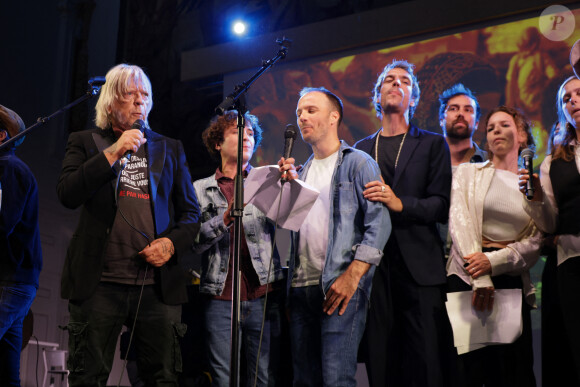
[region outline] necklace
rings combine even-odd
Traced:
[[[395,162],[395,169],[397,168],[398,162],[400,155],[400,153],[408,131],[406,131],[399,146]],[[375,160],[378,165],[378,146],[379,138],[381,134],[379,132],[378,134],[375,141],[375,147],[374,151],[375,155]],[[383,129],[381,129],[382,133]]]

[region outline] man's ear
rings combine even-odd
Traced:
[[[334,119],[336,123],[338,123],[340,116],[339,112],[337,111],[332,111],[330,114],[330,116]]]
[[[4,142],[8,137],[7,131],[5,130],[0,130],[0,143]]]

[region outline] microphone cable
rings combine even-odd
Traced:
[[[258,377],[259,363],[265,323],[267,307],[270,279],[276,246],[276,240],[281,203],[284,186],[287,181],[287,177],[281,178],[281,184],[278,205],[276,213],[272,246],[272,253],[267,274],[266,291],[264,302],[262,320],[256,362],[254,381],[253,386],[256,387]],[[284,159],[289,159],[293,147],[293,143],[297,136],[297,131],[295,126],[291,124],[287,125],[284,133],[285,143],[283,154]],[[280,311],[280,320],[282,317],[282,311]]]
[[[257,387],[259,365],[261,349],[266,317],[267,305],[269,289],[270,281],[269,283],[274,257],[274,252],[276,248],[276,238],[278,227],[278,222],[282,198],[283,189],[285,184],[282,181],[279,196],[279,200],[276,215],[272,245],[272,256],[270,260],[267,275],[266,291],[264,301],[263,311],[258,348],[256,359],[256,364],[253,387]],[[282,318],[282,311],[281,314],[280,318]]]
[[[129,340],[126,351],[120,376],[116,387],[121,387],[121,382],[128,362],[128,358],[132,343],[135,328],[138,315],[140,308],[141,302],[148,270],[149,264],[145,264],[145,269],[140,287],[140,293],[138,298],[138,302],[133,321],[130,335]],[[151,242],[149,236],[144,232],[135,227],[126,217],[118,203],[119,187],[120,180],[124,167],[119,173],[116,180],[115,189],[115,203],[119,213],[122,217],[126,224],[140,235],[147,241],[147,245],[150,246]]]

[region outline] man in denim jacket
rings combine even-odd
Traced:
[[[210,154],[221,161],[221,165],[212,176],[194,182],[194,187],[202,212],[202,226],[193,247],[195,252],[202,254],[202,260],[200,292],[206,295],[204,313],[206,325],[206,342],[209,367],[214,386],[228,386],[230,373],[232,280],[233,264],[233,227],[233,220],[230,215],[234,191],[234,178],[236,174],[238,136],[237,111],[228,111],[222,116],[215,117],[203,134],[203,140]],[[240,256],[240,269],[242,276],[240,283],[240,327],[246,355],[247,373],[247,385],[254,385],[254,381],[264,303],[268,303],[258,369],[258,386],[274,386],[280,350],[281,303],[284,285],[282,268],[277,250],[273,250],[274,224],[251,203],[245,207],[242,220],[243,228]],[[252,167],[249,163],[255,149],[259,146],[262,131],[255,116],[245,113],[246,125],[243,138],[243,168],[245,176]]]
[[[390,218],[386,207],[379,203],[368,201],[363,197],[364,185],[380,178],[379,168],[370,156],[349,146],[338,139],[338,127],[342,119],[342,101],[325,88],[306,88],[301,91],[296,113],[303,140],[312,146],[313,153],[300,173],[300,178],[322,191],[298,233],[293,233],[289,267],[289,285],[288,303],[295,386],[356,386],[357,350],[364,330],[373,274],[382,257],[382,252],[391,230]]]

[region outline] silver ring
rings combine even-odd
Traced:
[[[385,190],[385,186],[381,186],[381,192],[383,192],[384,194]]]

